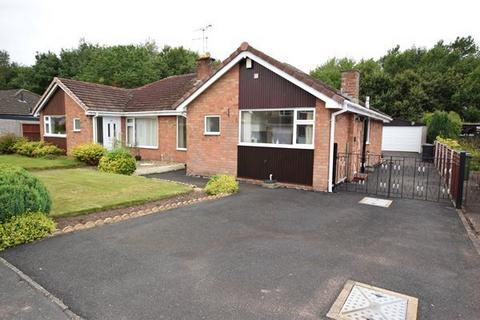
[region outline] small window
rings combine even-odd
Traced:
[[[182,116],[177,116],[177,150],[186,150],[187,146],[187,134],[186,129],[187,131],[186,122],[186,117]]]
[[[219,135],[220,133],[220,116],[205,116],[205,135]]]
[[[81,126],[80,119],[78,118],[74,118],[73,121],[73,130],[74,132],[78,132],[81,131]]]

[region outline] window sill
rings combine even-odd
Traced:
[[[292,145],[283,144],[279,144],[259,143],[247,143],[243,142],[238,144],[238,146],[248,146],[255,147],[274,148],[294,149],[300,149],[313,150],[315,146],[311,145],[303,145],[295,144],[297,145],[292,144]]]
[[[74,132],[81,132],[81,130],[71,130]]]
[[[130,146],[130,148],[134,148],[145,149],[158,149],[158,146]]]
[[[220,132],[204,132],[204,135],[207,136],[219,136],[220,134]]]
[[[187,148],[176,148],[177,151],[187,151]]]
[[[61,138],[65,138],[68,136],[65,134],[45,134],[42,136],[47,137],[52,137]]]

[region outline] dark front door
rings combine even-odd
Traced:
[[[258,147],[248,146],[238,146],[238,177],[260,180],[268,180],[271,173],[273,179],[280,182],[307,185],[311,186],[313,178],[313,150],[278,148]]]

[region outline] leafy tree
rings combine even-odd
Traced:
[[[341,72],[351,69],[355,66],[355,61],[347,58],[338,59],[336,58],[332,58],[325,63],[310,72],[312,76],[319,79],[323,81],[327,84],[335,88],[340,88],[341,82]]]
[[[427,118],[427,141],[433,142],[437,136],[444,138],[449,138],[454,139],[458,138],[461,131],[462,122],[458,114],[452,112],[448,113],[444,111],[436,111]]]
[[[32,76],[31,85],[29,85],[29,89],[39,94],[42,94],[55,76],[58,76],[61,61],[60,60],[55,53],[51,52],[45,53],[37,53],[35,57],[36,58],[36,62],[33,67],[32,72]]]

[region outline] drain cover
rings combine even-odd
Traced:
[[[330,319],[347,320],[412,320],[417,319],[416,312],[417,314],[418,299],[398,293],[356,282],[349,280],[342,291],[327,315]]]
[[[364,197],[359,203],[376,206],[385,207],[387,208],[391,205],[392,201],[392,200],[381,199],[377,198],[368,197]]]

